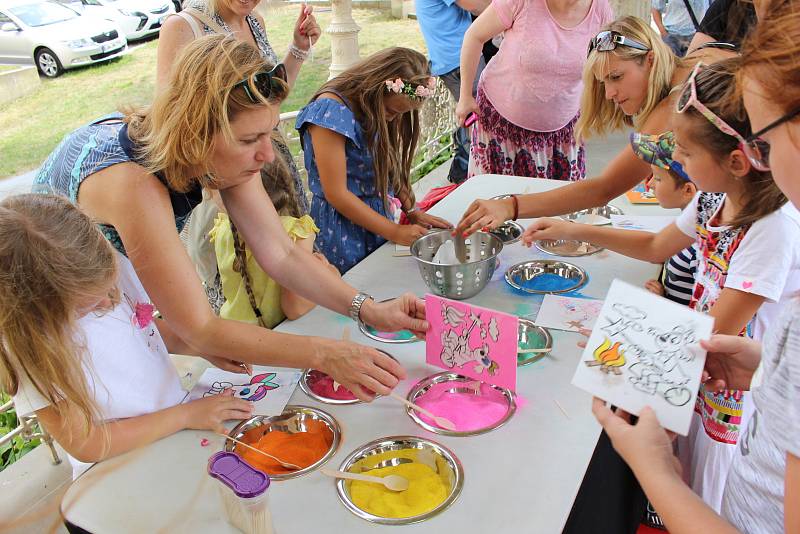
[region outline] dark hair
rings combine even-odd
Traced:
[[[737,94],[735,72],[738,62],[737,58],[731,58],[704,67],[697,75],[695,80],[698,99],[742,136],[746,138],[752,133],[750,123],[741,106],[731,106],[731,100],[739,98]],[[769,171],[761,172],[751,166],[750,172],[741,178],[746,188],[741,210],[731,221],[724,221],[729,225],[735,228],[747,226],[781,208],[788,200],[775,183]],[[724,133],[702,115],[694,107],[690,107],[684,114],[692,119],[692,138],[721,160],[739,147],[739,141],[734,137]]]

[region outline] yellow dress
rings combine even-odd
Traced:
[[[220,317],[255,324],[259,324],[250,303],[242,276],[233,269],[235,255],[232,232],[227,214],[221,213],[217,216],[213,229],[208,233],[214,246],[225,301],[220,310]],[[285,319],[280,302],[281,287],[263,271],[254,258],[250,250],[246,247],[246,265],[256,303],[262,314],[262,318],[266,327],[271,328]],[[312,237],[320,230],[308,214],[298,219],[290,216],[281,216],[281,222],[288,235],[295,241]]]

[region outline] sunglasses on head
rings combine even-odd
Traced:
[[[253,93],[253,87],[264,99],[268,99],[272,93],[276,83],[276,79],[288,84],[287,72],[285,67],[282,63],[278,63],[270,71],[264,70],[258,72],[250,78],[246,78],[238,82],[233,88],[241,87],[252,103],[257,104],[263,101],[257,95]]]
[[[624,46],[644,51],[650,51],[650,48],[636,40],[625,36],[615,31],[602,31],[590,40],[587,54],[587,58],[594,49],[601,52],[613,51],[618,46]]]
[[[739,149],[743,151],[752,165],[756,170],[764,172],[769,170],[769,145],[755,134],[746,139],[701,102],[697,98],[696,77],[705,66],[702,62],[698,62],[689,77],[679,95],[676,106],[677,113],[683,113],[692,106],[699,112],[719,130],[724,133],[733,137],[739,141]]]

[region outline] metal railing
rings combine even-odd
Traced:
[[[456,127],[455,112],[455,105],[449,92],[442,81],[437,79],[437,83],[434,95],[425,102],[421,111],[421,133],[414,165],[411,170],[412,175],[447,151],[451,149],[453,141],[443,142],[444,137],[453,133]],[[278,128],[284,137],[294,157],[301,174],[307,186],[307,174],[304,165],[298,132],[294,127],[299,110],[281,114]]]
[[[35,415],[25,416],[16,415],[19,425],[8,433],[0,437],[0,446],[12,441],[18,435],[27,441],[31,441],[35,439],[41,439],[49,448],[54,466],[60,464],[61,460],[55,447],[53,439],[40,425]],[[13,399],[0,406],[0,413],[4,413],[14,409]]]

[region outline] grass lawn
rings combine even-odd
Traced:
[[[0,111],[0,178],[18,174],[38,167],[66,133],[102,115],[117,110],[120,106],[146,104],[154,93],[156,54],[158,40],[154,40],[144,44],[122,58],[103,64],[71,71],[54,80],[44,80],[36,92],[14,101]],[[389,46],[402,45],[425,52],[424,43],[416,21],[392,19],[388,10],[355,9],[352,14],[360,27],[359,40],[362,57]],[[292,92],[281,108],[283,112],[300,109],[327,78],[331,56],[329,35],[324,33],[315,47],[313,61],[306,62]],[[299,6],[273,6],[259,8],[266,21],[268,37],[279,56],[283,57],[288,47]],[[331,13],[320,13],[317,18],[324,31],[329,24]]]

